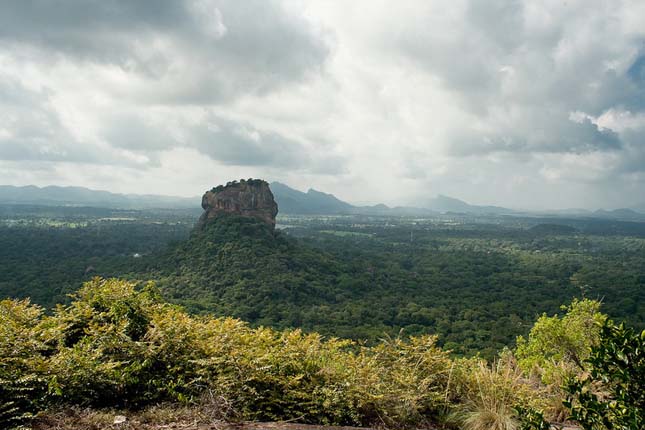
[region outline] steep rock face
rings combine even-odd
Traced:
[[[278,212],[278,207],[276,202],[267,182],[259,179],[253,179],[228,182],[225,186],[220,185],[206,192],[202,198],[202,207],[205,211],[201,216],[197,227],[202,227],[205,223],[221,214],[234,214],[249,217],[255,217],[265,222],[273,228],[275,227],[275,218]]]

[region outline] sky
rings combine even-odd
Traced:
[[[251,177],[283,182],[298,189],[316,188],[355,204],[421,205],[439,193],[475,203],[530,209],[633,207],[645,203],[645,1],[549,0],[419,0],[319,0],[155,0],[7,0],[0,14],[0,185],[74,185],[116,192],[194,196],[229,180]]]

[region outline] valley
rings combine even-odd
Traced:
[[[30,299],[47,307],[70,301],[68,295],[95,276],[124,278],[141,282],[155,280],[166,299],[183,306],[191,313],[239,317],[255,326],[263,325],[279,329],[292,328],[373,343],[386,336],[436,334],[441,345],[459,355],[479,354],[490,359],[506,346],[513,346],[515,337],[526,333],[540,313],[554,314],[574,297],[602,300],[604,312],[639,329],[645,327],[645,227],[640,223],[608,220],[524,217],[469,214],[442,214],[424,218],[353,215],[278,215],[275,236],[254,220],[229,218],[202,235],[192,232],[199,210],[129,210],[26,206],[3,207],[0,213],[0,296]]]
[[[354,425],[384,428],[453,428],[460,423],[486,423],[491,412],[514,428],[545,429],[554,421],[587,419],[565,403],[573,395],[584,401],[585,374],[600,375],[609,366],[631,366],[625,384],[631,384],[643,367],[640,330],[645,329],[645,224],[628,220],[508,214],[484,211],[402,215],[324,211],[336,198],[319,192],[304,195],[318,199],[320,214],[287,213],[276,217],[279,207],[267,182],[250,178],[211,188],[201,200],[202,211],[186,208],[127,208],[13,204],[0,205],[0,306],[0,395],[10,400],[0,404],[0,423],[19,428],[26,422],[41,430],[88,428],[226,428],[232,426],[287,428],[290,422],[324,425]],[[637,381],[634,393],[620,401],[630,405],[639,403]],[[629,394],[619,380],[606,388]],[[576,377],[580,385],[562,385]]]

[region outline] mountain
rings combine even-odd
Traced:
[[[29,186],[18,187],[14,186],[0,185],[0,204],[30,204],[48,206],[88,206],[127,209],[162,208],[193,208],[198,206],[199,199],[158,195],[117,194],[106,191],[94,190],[82,187],[72,187],[50,186],[43,187]]]
[[[205,193],[202,198],[202,207],[204,211],[197,224],[197,228],[204,228],[206,224],[215,220],[224,214],[255,218],[261,220],[274,229],[278,210],[277,204],[267,182],[259,179],[242,179],[238,181],[234,181],[213,188]]]
[[[496,206],[481,206],[469,204],[461,200],[443,195],[439,195],[431,200],[427,206],[431,210],[439,212],[452,212],[467,213],[490,214],[507,214],[514,213],[514,210]]]
[[[363,215],[386,216],[431,216],[443,213],[462,213],[482,215],[519,215],[542,214],[557,216],[585,217],[629,221],[645,221],[645,204],[630,209],[626,208],[611,210],[600,209],[592,212],[584,209],[575,209],[529,212],[518,212],[504,207],[473,205],[461,200],[443,195],[427,200],[423,207],[411,206],[403,206],[389,207],[383,203],[370,206],[356,206],[339,199],[332,194],[310,189],[306,193],[299,191],[279,182],[272,182],[270,187],[281,214],[322,215]],[[45,186],[47,187],[0,185],[0,204],[27,204],[45,206],[84,206],[117,209],[197,209],[200,200],[197,196],[189,198],[158,195],[119,194],[111,192],[78,187]]]
[[[539,213],[546,215],[553,216],[551,215],[560,216],[576,216],[574,217],[583,216],[590,216],[592,213],[592,211],[587,209],[581,208],[568,208],[564,209],[558,209],[542,211]]]
[[[0,185],[0,204],[28,204],[46,206],[85,206],[127,209],[165,208],[198,208],[200,200],[198,197],[189,198],[158,195],[120,194],[99,190],[94,190],[82,187],[70,187],[54,186],[38,187],[33,185],[20,187],[5,185]],[[333,195],[311,189],[306,193],[291,188],[278,182],[274,182],[269,185],[279,206],[280,213],[293,214],[339,214],[362,213],[357,207],[340,200]],[[375,205],[375,211],[383,212],[382,208],[390,209],[383,205]],[[365,210],[371,212],[369,208]]]
[[[277,202],[280,213],[287,214],[345,214],[352,213],[357,207],[340,200],[333,195],[310,189],[305,193],[294,189],[284,184],[277,182],[272,182],[270,187]]]
[[[610,219],[632,221],[645,221],[645,214],[636,211],[631,209],[625,208],[618,208],[620,209],[608,210],[600,209],[593,212],[590,216],[598,218]]]
[[[445,196],[440,196],[432,200],[430,206],[426,208],[401,206],[389,207],[383,203],[370,206],[356,206],[343,201],[333,195],[311,189],[306,193],[299,191],[279,182],[274,182],[269,184],[278,204],[280,213],[287,214],[300,214],[335,215],[344,214],[367,215],[396,216],[424,216],[435,215],[439,212],[493,212],[482,209],[495,207],[482,207],[470,205],[462,201]],[[495,208],[501,211],[508,212],[510,211],[502,208]]]
[[[438,196],[432,199],[428,205],[428,207],[434,210],[441,212],[468,212],[473,206],[465,202],[458,199],[442,195],[438,195]]]
[[[422,207],[405,206],[389,207],[383,204],[368,206],[355,206],[341,200],[332,195],[311,189],[306,193],[299,191],[279,182],[272,182],[270,186],[278,205],[281,214],[303,214],[334,215],[343,214],[393,216],[430,216],[442,213],[461,213],[481,215],[528,215],[541,213],[557,216],[587,217],[629,221],[645,221],[645,213],[632,209],[622,208],[609,211],[601,209],[593,212],[585,209],[573,209],[530,212],[523,212],[499,206],[485,205],[473,205],[459,199],[443,195],[439,195],[431,199]],[[642,211],[645,212],[645,204]]]

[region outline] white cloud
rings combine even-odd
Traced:
[[[645,185],[645,27],[641,24],[645,6],[639,1],[408,1],[395,5],[386,1],[306,1],[162,0],[153,4],[120,0],[83,2],[26,0],[5,5],[0,16],[0,119],[0,182],[64,183],[127,191],[196,195],[209,186],[235,178],[251,176],[283,181],[303,189],[311,185],[351,201],[417,204],[439,192],[475,202],[516,206],[580,206],[631,205],[634,189]]]

